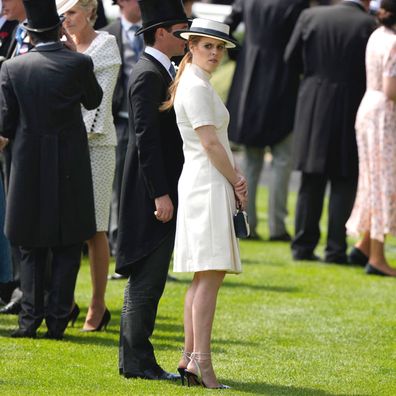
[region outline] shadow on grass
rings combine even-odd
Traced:
[[[237,391],[242,391],[248,393],[276,396],[288,395],[297,396],[346,396],[349,394],[332,393],[322,390],[318,389],[314,389],[303,387],[290,386],[280,385],[276,385],[263,382],[253,382],[245,383],[230,381],[226,381],[225,383],[230,386]],[[363,394],[358,394],[355,396],[368,396]]]
[[[275,286],[265,285],[257,285],[246,283],[241,282],[225,281],[221,287],[224,288],[243,288],[255,290],[274,292],[286,292],[291,293],[300,292],[301,289],[294,287]],[[188,280],[178,280],[177,283],[180,284],[185,284],[190,285],[192,281]]]

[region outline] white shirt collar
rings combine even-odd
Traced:
[[[57,41],[52,41],[48,42],[40,42],[35,45],[35,47],[40,47],[52,45],[57,43]]]
[[[122,15],[121,16],[121,24],[124,31],[128,31],[132,26],[136,25],[140,27],[141,27],[141,21],[138,23],[133,23],[129,21]]]
[[[152,56],[162,64],[167,71],[170,76],[169,70],[171,63],[170,59],[163,53],[157,49],[146,45],[145,52]]]
[[[2,28],[5,23],[7,19],[3,16],[1,16],[0,19],[0,29]]]

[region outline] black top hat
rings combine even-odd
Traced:
[[[140,34],[146,31],[166,25],[171,25],[181,23],[188,23],[188,19],[184,11],[184,8],[181,0],[138,0],[139,6],[141,10],[142,20],[142,27],[135,34]]]
[[[55,0],[23,0],[24,6],[26,11],[27,19],[27,23],[24,23],[24,26],[27,30],[40,33],[41,32],[45,32],[53,29],[60,25],[61,21],[59,17],[57,12]]]

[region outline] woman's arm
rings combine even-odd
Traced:
[[[383,90],[385,94],[389,100],[396,101],[396,77],[384,76],[383,79]]]
[[[196,129],[202,145],[204,148],[211,162],[222,175],[230,182],[233,187],[238,200],[243,207],[245,207],[247,202],[247,183],[243,176],[238,173],[234,168],[223,146],[219,140],[216,133],[214,125],[205,125],[207,126],[202,126]]]

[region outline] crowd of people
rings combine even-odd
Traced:
[[[193,1],[169,0],[112,0],[120,8],[120,18],[107,26],[101,1],[94,0],[2,0],[0,95],[0,149],[5,163],[0,181],[0,296],[4,303],[0,313],[19,314],[18,327],[10,336],[17,338],[35,338],[44,319],[47,327],[44,338],[62,340],[68,323],[74,324],[80,312],[74,293],[84,242],[87,246],[91,274],[92,294],[83,328],[86,332],[104,330],[112,317],[104,302],[111,254],[116,257],[116,273],[110,279],[127,278],[120,324],[119,371],[123,377],[156,380],[177,380],[210,388],[228,388],[218,382],[211,358],[211,334],[218,292],[226,274],[243,271],[233,219],[236,209],[246,209],[250,215],[251,240],[261,240],[257,231],[256,194],[265,151],[272,153],[272,174],[269,189],[269,240],[290,243],[293,260],[320,260],[315,252],[320,236],[319,225],[326,187],[330,182],[330,193],[327,240],[323,262],[364,266],[367,274],[396,276],[384,253],[385,236],[396,233],[396,134],[396,0],[382,0],[375,17],[369,14],[370,0],[343,0],[331,6],[310,6],[309,0],[235,0],[225,23],[198,18],[189,21]],[[175,272],[192,273],[192,281],[186,293],[184,307],[184,348],[175,374],[167,372],[158,364],[150,338],[154,329],[158,305],[165,286],[172,254]],[[209,83],[228,48],[237,63],[226,106]],[[292,167],[301,172],[293,237],[286,228],[288,185]],[[235,164],[229,140],[243,146],[245,177]],[[241,48],[232,35],[242,20],[246,26]],[[348,254],[347,233],[361,237]]]

